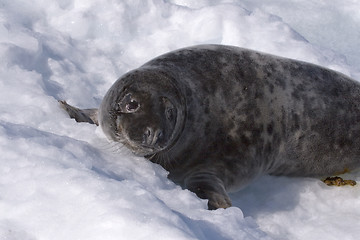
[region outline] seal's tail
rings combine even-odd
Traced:
[[[60,100],[59,99],[59,103],[62,108],[68,113],[70,117],[75,119],[78,122],[87,122],[93,124],[99,125],[98,120],[98,109],[80,109],[72,106],[66,103],[66,101]]]

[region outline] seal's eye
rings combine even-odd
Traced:
[[[133,113],[139,110],[140,106],[140,103],[133,97],[131,93],[127,93],[123,98],[118,104],[119,110],[119,112],[124,113]]]
[[[135,112],[139,109],[140,105],[137,101],[132,99],[131,101],[126,104],[126,111],[130,113]]]

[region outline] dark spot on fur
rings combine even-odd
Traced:
[[[242,135],[241,138],[241,143],[246,146],[246,147],[250,145],[250,141],[251,142],[249,138],[244,135]]]
[[[295,89],[292,93],[292,97],[296,99],[296,100],[300,100],[300,96],[298,91],[296,90]]]
[[[273,131],[273,127],[274,123],[272,122],[268,124],[267,127],[267,133],[270,135],[272,135]]]
[[[259,140],[261,139],[261,135],[263,131],[263,125],[258,126],[260,127],[254,127],[252,131],[252,135],[253,139]]]
[[[292,130],[295,131],[300,129],[300,120],[299,115],[293,112],[292,114],[293,124]]]
[[[205,106],[204,112],[207,114],[209,114],[210,110],[209,111],[209,106],[207,106],[209,105]]]
[[[262,90],[257,88],[255,92],[255,99],[262,99],[264,96],[264,94]]]
[[[272,143],[271,142],[267,142],[264,148],[264,153],[267,155],[271,153],[272,151]]]
[[[286,88],[286,81],[285,83],[284,79],[280,78],[276,78],[275,81],[278,86],[282,87],[283,90],[287,89]]]
[[[269,90],[271,94],[272,93],[274,92],[274,85],[270,83],[268,86],[269,86]]]
[[[206,122],[204,131],[205,135],[209,135],[211,132],[211,126],[210,128],[211,124],[208,120],[208,122]]]

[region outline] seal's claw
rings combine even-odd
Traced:
[[[211,210],[215,210],[219,208],[227,208],[232,206],[231,199],[230,201],[229,197],[223,195],[218,193],[212,193],[210,199],[209,197],[208,205],[208,209]]]
[[[209,174],[203,173],[195,174],[187,178],[185,184],[188,189],[196,194],[200,198],[204,199],[208,199],[208,210],[214,210],[220,208],[227,208],[232,206],[231,201],[227,194],[224,186],[222,181],[216,176],[210,173]]]

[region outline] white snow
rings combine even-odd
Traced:
[[[128,150],[108,143],[98,127],[69,119],[58,105],[57,100],[63,99],[74,105],[84,108],[97,107],[106,91],[119,76],[158,55],[185,46],[207,43],[213,43],[234,45],[310,62],[334,69],[360,80],[360,2],[355,0],[320,1],[316,0],[243,0],[125,0],[121,1],[109,0],[57,0],[47,1],[1,0],[0,8],[0,240],[69,239],[256,239],[357,239],[360,234],[360,187],[326,187],[319,179],[264,176],[245,189],[231,195],[234,207],[212,211],[206,210],[206,202],[168,180],[166,171],[145,159],[134,157]],[[360,171],[344,176],[360,182]]]

